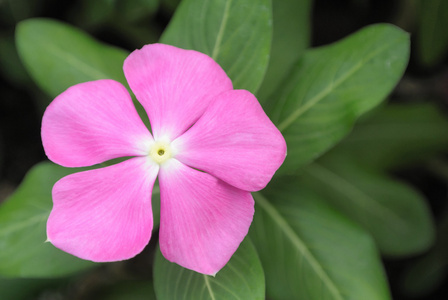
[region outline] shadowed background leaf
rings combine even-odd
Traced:
[[[156,297],[154,293],[154,288],[151,281],[147,280],[128,280],[121,282],[115,283],[110,286],[106,286],[101,290],[96,292],[92,298],[92,300],[152,300],[156,300]]]
[[[66,283],[67,279],[38,279],[18,278],[8,279],[0,277],[0,296],[5,300],[24,300],[37,299],[37,295],[39,295],[43,290],[55,287],[57,287],[59,284]]]
[[[370,114],[358,122],[353,131],[344,140],[328,153],[328,155],[349,156],[355,163],[361,163],[375,169],[382,170],[396,168],[420,162],[430,156],[442,152],[448,148],[448,121],[435,104],[424,103],[389,104]]]
[[[448,26],[448,1],[444,0],[419,0],[418,5],[419,23],[418,30],[417,47],[421,62],[428,67],[434,66],[442,60],[446,55],[446,51],[448,47],[448,32],[446,29]]]
[[[431,213],[425,199],[413,189],[405,184],[393,179],[381,172],[356,164],[348,157],[333,157],[327,160],[325,156],[321,160],[308,166],[301,171],[302,176],[297,179],[303,184],[314,191],[347,216],[358,223],[373,236],[382,254],[389,256],[411,256],[422,252],[430,247],[434,241],[435,231]]]

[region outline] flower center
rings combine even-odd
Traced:
[[[159,164],[162,164],[173,156],[172,150],[169,143],[164,141],[158,141],[153,144],[150,150],[149,155],[152,159],[154,161]]]

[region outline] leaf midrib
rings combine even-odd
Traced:
[[[308,249],[306,245],[289,225],[285,219],[281,215],[269,202],[266,198],[259,193],[252,193],[255,200],[268,214],[284,233],[285,235],[298,250],[303,255],[304,259],[308,261],[310,265],[317,275],[322,281],[329,291],[333,296],[335,300],[343,300],[342,294],[335,284],[331,279],[325,272],[323,267]]]
[[[211,287],[210,284],[208,277],[208,275],[203,274],[204,281],[207,289],[212,300],[216,300],[215,296]]]
[[[230,7],[232,0],[228,0],[225,5],[224,11],[219,30],[217,36],[213,50],[212,56],[211,57],[216,61],[219,54],[220,49],[224,33],[225,28],[227,25],[227,21],[229,17],[229,13]]]

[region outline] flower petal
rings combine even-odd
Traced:
[[[214,177],[186,166],[175,159],[172,159],[160,168],[159,182],[161,191],[160,249],[165,258],[186,268],[205,274],[213,275],[217,273],[229,260],[247,234],[253,218],[254,208],[254,201],[250,193],[233,187]]]
[[[233,90],[221,94],[212,102],[203,115],[189,130],[172,143],[177,152],[176,158],[183,163],[211,174],[238,188],[250,191],[255,191],[264,188],[285,159],[286,153],[286,144],[282,135],[265,114],[257,100],[250,92],[243,90]]]
[[[61,94],[49,105],[44,114],[42,122],[42,139],[45,152],[49,159],[58,164],[68,167],[79,167],[93,165],[111,159],[119,157],[144,155],[148,154],[148,144],[153,140],[151,135],[139,116],[125,87],[121,84],[112,80],[100,80],[78,84],[71,87]]]
[[[57,182],[53,189],[53,201],[54,205],[47,223],[47,232],[48,240],[55,246],[66,252],[84,259],[99,262],[117,261],[131,258],[140,253],[150,240],[153,223],[151,200],[152,189],[156,178],[159,167],[153,164],[146,158],[138,157],[107,167],[68,175]]]
[[[124,63],[124,73],[132,90],[147,112],[150,120],[152,129],[155,139],[165,138],[171,141],[185,131],[201,116],[213,97],[224,91],[232,89],[232,83],[220,66],[211,57],[196,51],[183,49],[163,44],[153,44],[144,46],[141,50],[136,50],[130,54]]]

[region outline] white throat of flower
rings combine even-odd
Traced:
[[[150,158],[155,162],[160,165],[162,164],[174,156],[173,150],[169,142],[165,141],[156,141],[151,147],[149,153]]]

